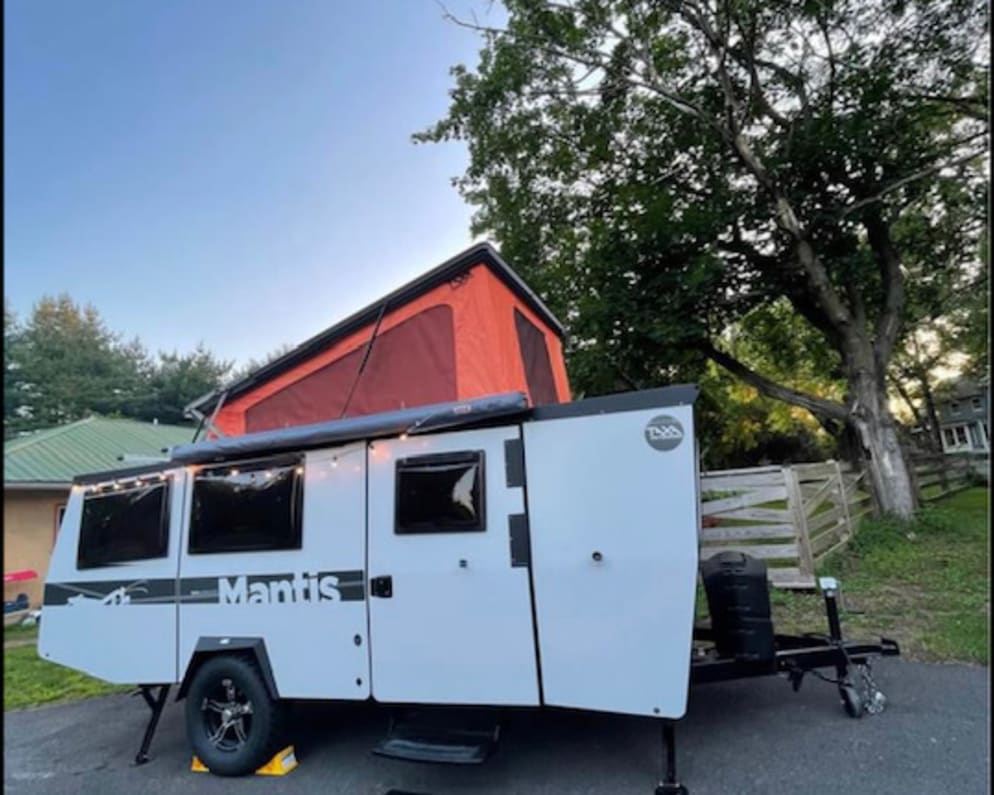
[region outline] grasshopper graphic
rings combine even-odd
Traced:
[[[123,605],[131,603],[131,595],[137,593],[148,593],[147,580],[139,580],[134,583],[114,589],[106,595],[80,588],[81,593],[68,599],[66,604],[75,606],[90,605]]]

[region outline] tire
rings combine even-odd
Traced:
[[[188,739],[194,753],[211,773],[223,776],[237,776],[250,774],[270,760],[282,738],[284,705],[271,698],[254,656],[224,654],[211,657],[199,667],[191,681],[186,700],[186,722]]]
[[[840,686],[839,691],[843,706],[848,716],[855,719],[863,718],[864,708],[863,700],[855,687],[851,685],[847,684]]]

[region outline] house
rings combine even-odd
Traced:
[[[489,243],[473,246],[234,383],[199,398],[187,407],[188,414],[205,423],[208,435],[236,435],[514,391],[526,393],[532,405],[568,402],[571,396],[563,356],[563,326]]]
[[[191,427],[175,426],[93,416],[79,421],[7,440],[4,445],[4,573],[33,570],[38,577],[4,584],[5,603],[24,593],[32,607],[41,603],[42,586],[51,552],[74,477],[80,474],[121,469],[164,457],[163,449],[190,441],[195,430]]]
[[[943,450],[946,454],[959,453],[989,453],[989,379],[985,377],[978,381],[962,379],[952,384],[945,397],[937,402],[937,407]]]

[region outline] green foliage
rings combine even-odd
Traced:
[[[710,470],[752,466],[770,463],[778,464],[822,460],[835,454],[835,443],[831,436],[824,431],[807,411],[767,398],[753,388],[736,379],[712,363],[708,363],[697,380],[702,392],[695,406],[697,431],[703,468]]]
[[[218,360],[201,346],[190,354],[161,353],[157,360],[151,358],[138,339],[126,341],[108,329],[94,306],[79,306],[67,294],[55,298],[43,296],[23,325],[18,324],[12,312],[5,306],[5,353],[4,437],[71,422],[95,414],[174,422],[182,421],[183,406],[218,385],[232,365]]]
[[[142,404],[136,415],[138,419],[149,420],[156,419],[164,423],[179,423],[184,421],[183,408],[195,399],[218,387],[231,369],[231,363],[219,360],[201,345],[188,354],[168,353],[160,352],[157,363],[148,376],[148,388],[152,399]]]
[[[5,414],[5,430],[9,432],[54,426],[81,418],[86,413],[114,414],[133,409],[142,398],[142,373],[149,366],[144,352],[135,344],[125,345],[107,329],[93,306],[80,307],[66,294],[57,298],[45,297],[39,301],[24,326],[16,335],[11,356],[17,366],[18,394],[12,417]]]
[[[601,0],[567,3],[507,0],[508,23],[502,31],[462,22],[482,32],[483,48],[475,70],[456,66],[449,114],[415,141],[465,140],[471,163],[455,185],[476,208],[473,231],[495,236],[503,251],[571,329],[568,355],[572,382],[583,395],[704,378],[713,346],[736,349],[739,362],[767,377],[761,388],[782,385],[823,399],[816,409],[837,420],[851,416],[859,388],[887,413],[882,376],[867,368],[885,368],[904,322],[925,315],[923,308],[975,266],[986,184],[982,159],[986,130],[986,74],[978,52],[987,29],[987,8],[977,0],[936,3],[833,3],[739,2],[716,6]]]
[[[244,363],[244,365],[233,371],[227,379],[228,382],[235,382],[245,377],[294,349],[295,345],[285,343],[272,350],[260,359],[251,358]]]

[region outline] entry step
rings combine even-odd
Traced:
[[[373,749],[373,753],[381,756],[409,761],[449,764],[481,764],[493,753],[499,740],[500,726],[496,712],[488,711],[454,709],[411,710],[394,716],[391,720],[388,736]]]

